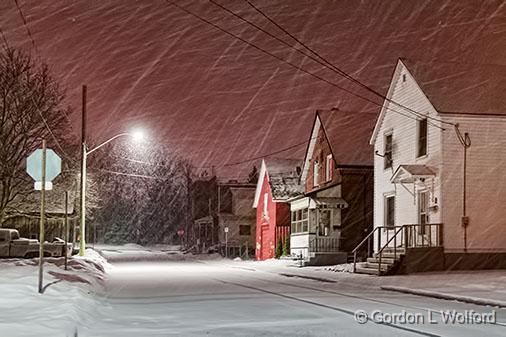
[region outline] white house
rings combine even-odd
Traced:
[[[375,126],[370,142],[374,147],[374,250],[377,256],[370,258],[364,267],[385,271],[395,266],[407,272],[436,269],[502,268],[506,266],[506,66],[435,62],[425,64],[402,58],[397,63],[385,101]],[[378,265],[378,255],[383,257],[383,267]]]

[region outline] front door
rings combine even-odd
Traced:
[[[261,259],[264,260],[275,257],[270,255],[270,249],[272,243],[271,243],[268,236],[269,234],[269,226],[267,225],[261,227]]]
[[[418,224],[421,225],[416,227],[416,228],[421,240],[422,245],[423,245],[426,232],[426,227],[425,225],[429,222],[428,215],[428,193],[427,191],[423,191],[418,193]]]

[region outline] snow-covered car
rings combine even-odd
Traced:
[[[38,257],[39,253],[40,244],[38,240],[25,238],[21,238],[18,231],[14,229],[0,228],[0,258],[15,257],[27,258]],[[44,256],[51,257],[60,257],[65,255],[65,245],[64,241],[56,237],[52,243],[46,242],[44,244]],[[67,244],[67,254],[71,255],[72,246],[71,244]]]

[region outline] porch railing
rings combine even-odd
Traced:
[[[400,226],[381,226],[377,227],[362,240],[352,252],[354,256],[353,269],[356,270],[356,265],[359,253],[366,251],[366,257],[373,257],[373,251],[377,251],[375,254],[378,260],[378,270],[381,271],[382,258],[385,253],[393,254],[393,258],[395,261],[399,255],[405,252],[405,249],[413,248],[436,247],[443,247],[443,224],[438,223],[436,224],[408,224]],[[372,242],[376,233],[376,247],[373,247]]]
[[[340,245],[340,239],[338,238],[326,237],[315,237],[310,240],[309,245],[309,252],[335,252],[339,251]]]

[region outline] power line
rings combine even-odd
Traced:
[[[287,35],[325,63],[325,64],[316,59],[311,56],[304,53],[302,53],[322,65],[336,72],[342,76],[364,88],[368,91],[389,102],[409,111],[418,116],[425,117],[441,123],[443,123],[454,126],[454,123],[444,121],[424,114],[406,106],[391,99],[382,94],[348,74],[307,45],[284,28],[248,0],[245,0],[249,5],[270,22]],[[279,41],[285,42],[260,28],[265,33],[272,37],[276,38]],[[229,10],[229,12],[248,22],[248,20],[242,18]],[[287,44],[293,49],[300,51],[300,50],[291,45]],[[214,3],[214,0],[208,0]]]
[[[55,143],[64,156],[71,160],[75,162],[75,160],[66,153],[58,140],[54,134],[46,120],[43,115],[38,105],[32,95],[30,97],[34,105],[46,128],[49,132]],[[34,50],[40,61],[41,60],[40,55],[36,46],[35,41],[31,32],[28,26],[27,21],[18,2],[18,0],[14,0],[16,6],[19,14],[22,20],[24,26],[26,30],[27,34],[31,41]],[[2,30],[2,36],[6,44],[7,42]],[[68,120],[68,116],[67,117]]]
[[[414,118],[410,115],[393,109],[373,101],[366,97],[356,93],[324,78],[320,76],[278,56],[250,42],[235,34],[230,32],[225,29],[206,19],[175,3],[169,0],[166,0],[168,4],[172,5],[203,22],[204,22],[210,25],[226,34],[231,36],[256,49],[284,63],[289,65],[294,68],[319,80],[337,88],[347,93],[379,106],[408,118],[415,120],[418,120],[418,118]],[[443,130],[445,129],[437,125],[434,126]]]

